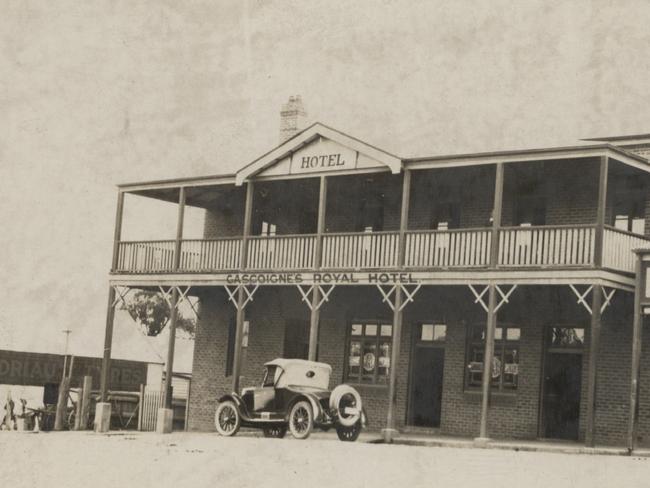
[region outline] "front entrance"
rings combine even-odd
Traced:
[[[409,415],[409,425],[434,428],[440,427],[442,394],[443,390],[444,356],[444,339],[446,335],[446,326],[441,324],[420,324],[418,329],[412,350],[411,359]]]
[[[579,436],[580,403],[581,395],[582,373],[582,347],[584,340],[584,329],[555,327],[550,329],[550,336],[545,357],[541,425],[542,437],[555,439],[578,440]]]

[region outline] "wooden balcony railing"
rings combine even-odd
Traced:
[[[247,267],[254,270],[290,270],[309,269],[314,266],[314,256],[317,236],[313,235],[284,235],[280,236],[261,236],[251,237],[248,242]]]
[[[505,228],[500,231],[498,258],[498,265],[506,267],[583,266],[593,264],[594,256],[594,248],[595,226],[577,226],[531,227],[517,227]]]
[[[603,239],[603,267],[634,273],[635,269],[635,256],[632,250],[639,248],[650,248],[650,239],[639,235],[617,229],[606,225],[604,232]]]
[[[201,240],[184,240],[181,244],[181,248],[180,271],[193,272],[205,272],[225,270],[237,270],[240,266],[241,244],[241,238],[223,238],[225,239]]]
[[[412,268],[422,268],[481,267],[489,265],[490,241],[490,229],[463,229],[462,230],[440,231],[411,231],[406,234],[405,266]]]
[[[118,252],[117,271],[131,272],[135,273],[142,272],[167,272],[173,270],[175,240],[167,240],[165,241],[124,241],[119,243]]]
[[[363,232],[361,233],[325,234],[323,241],[322,267],[328,269],[360,269],[365,268],[370,269],[393,268],[398,266],[399,232]]]
[[[594,257],[596,229],[592,224],[574,226],[510,227],[500,229],[497,262],[499,268],[568,267],[594,267]],[[206,240],[185,240],[181,242],[180,268],[174,270],[175,240],[155,241],[124,241],[119,243],[116,272],[143,273],[186,272],[192,273],[230,271],[238,270],[241,263],[241,237]],[[448,231],[408,231],[405,236],[404,266],[408,269],[460,269],[489,267],[491,228],[480,229],[456,229]],[[340,233],[323,235],[321,265],[323,269],[359,270],[364,269],[392,269],[398,267],[399,232],[377,232],[373,233]],[[248,238],[247,269],[259,271],[308,270],[315,268],[317,235],[283,235],[279,236],[256,236]],[[603,235],[603,267],[617,271],[633,273],[635,261],[632,249],[650,246],[650,239],[606,226]]]

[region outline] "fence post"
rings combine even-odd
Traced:
[[[145,385],[141,383],[139,391],[138,418],[137,425],[137,430],[140,431],[142,430],[142,426],[144,406],[145,389]]]
[[[81,429],[82,411],[82,399],[84,392],[83,385],[78,391],[77,397],[77,402],[75,410],[74,430],[76,431]]]
[[[80,430],[84,430],[88,429],[88,425],[90,414],[90,406],[92,386],[92,376],[84,376],[83,381],[83,392],[81,402],[81,419]]]

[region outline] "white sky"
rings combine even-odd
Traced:
[[[650,55],[650,1],[434,1],[274,2],[259,0],[225,2],[127,1],[43,1],[3,0],[0,21],[0,289],[0,345],[59,351],[63,344],[62,328],[72,328],[74,337],[100,337],[98,341],[72,341],[79,354],[101,354],[116,198],[115,183],[230,172],[253,159],[277,143],[279,106],[291,95],[301,93],[311,120],[319,120],[402,156],[425,155],[572,144],[580,137],[650,132]],[[127,226],[139,233],[160,226],[157,214],[143,211],[139,223],[127,209]],[[166,220],[165,233],[174,227]]]

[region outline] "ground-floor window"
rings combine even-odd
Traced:
[[[521,335],[521,328],[514,326],[500,326],[495,329],[494,356],[490,369],[492,389],[501,390],[515,390],[518,385],[519,361],[519,343]],[[486,329],[485,324],[471,326],[469,330],[467,348],[466,387],[470,389],[480,387],[482,383]]]
[[[348,357],[346,376],[346,380],[351,382],[380,384],[387,383],[389,374],[392,342],[392,324],[377,322],[353,322],[350,326],[349,334]]]

